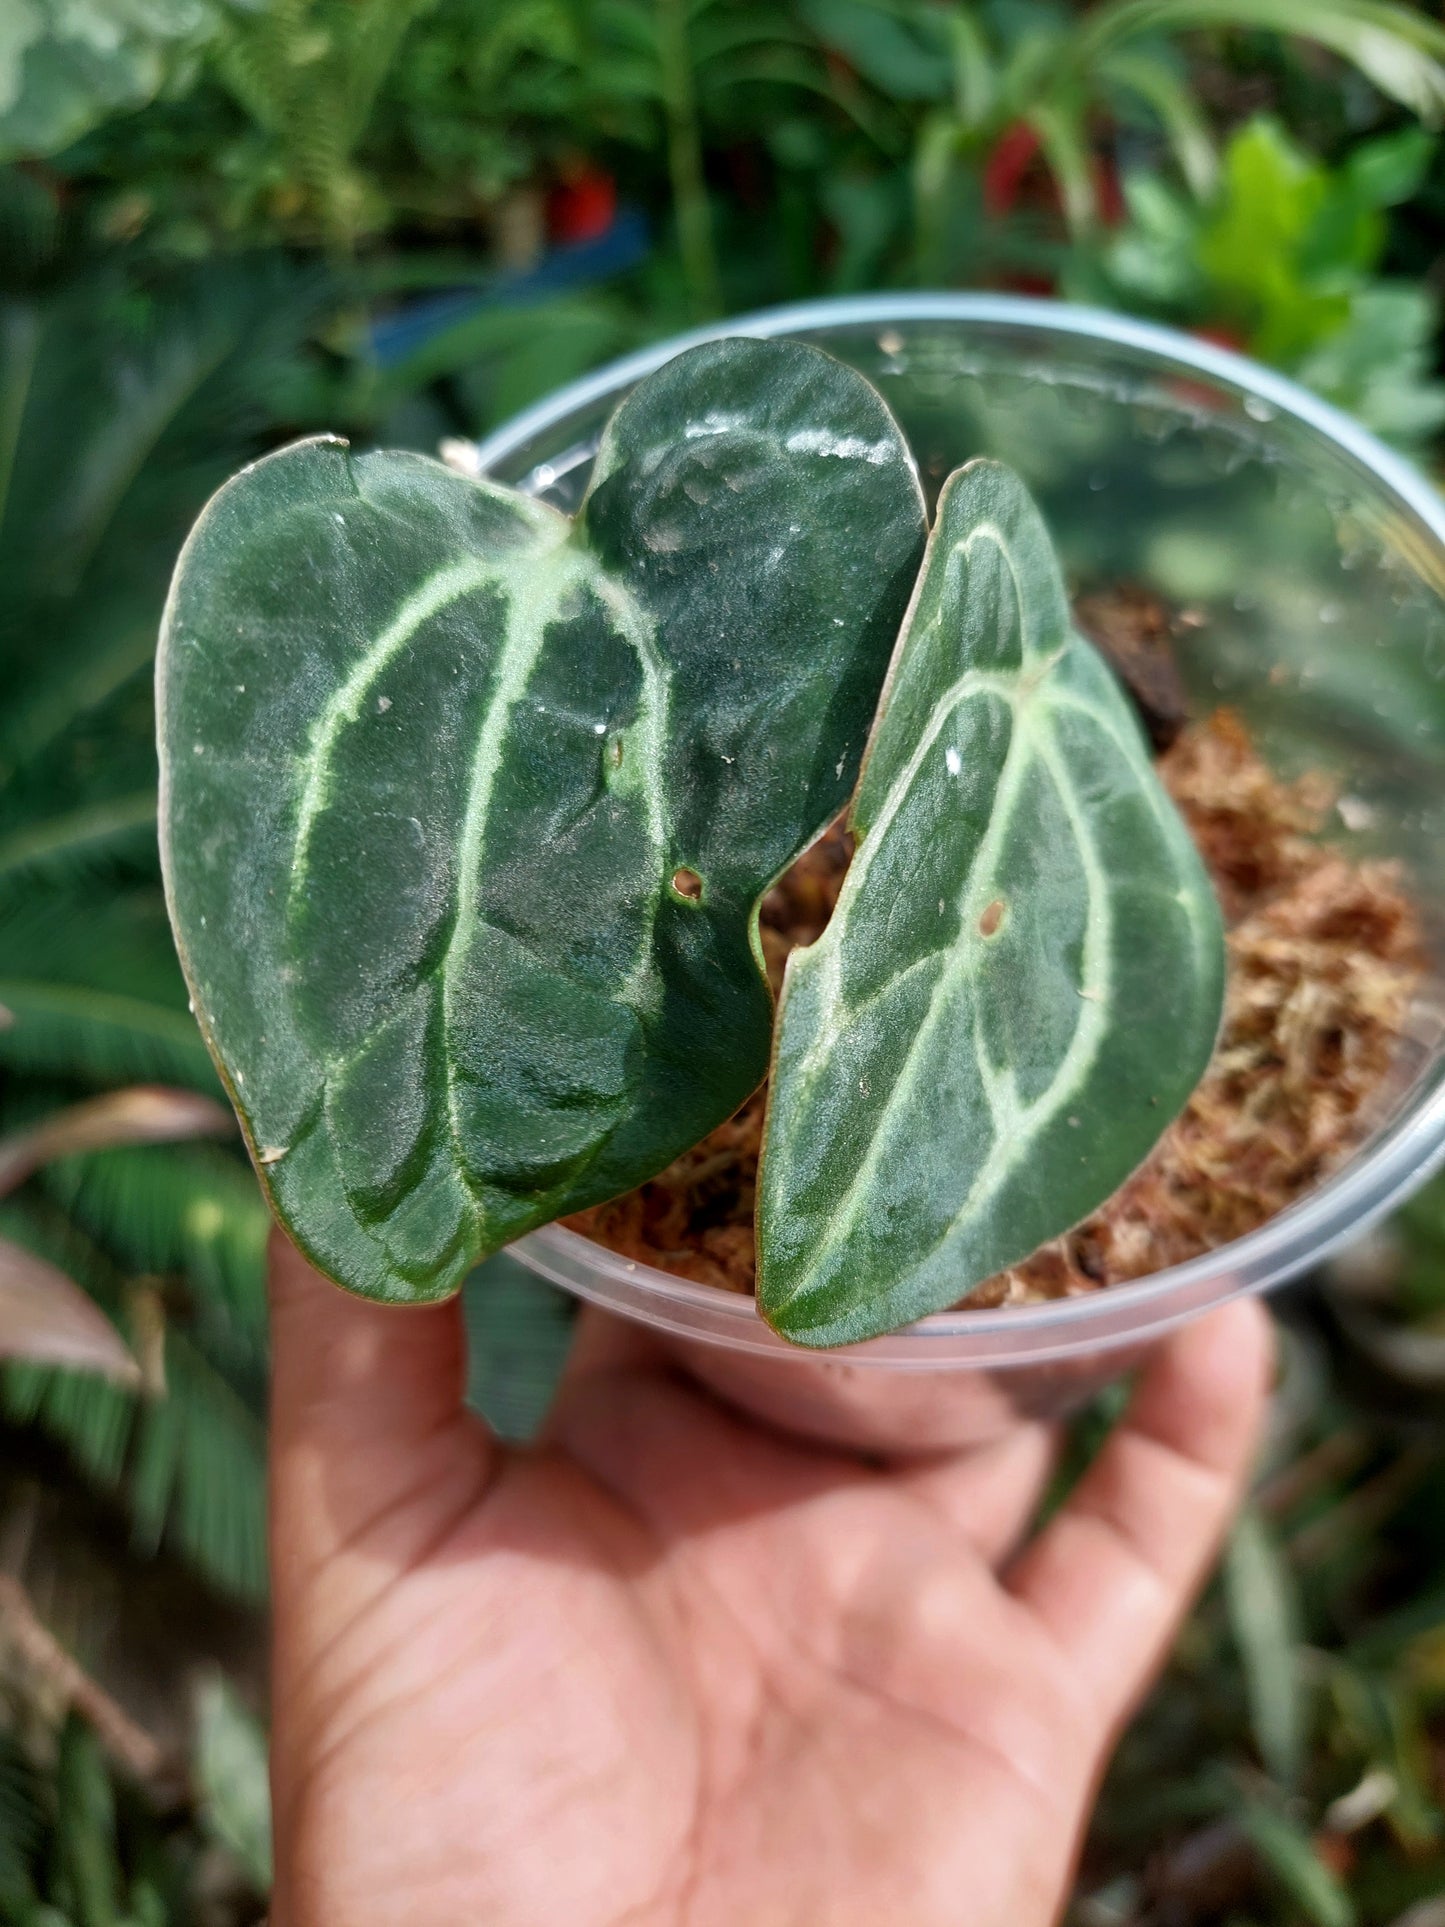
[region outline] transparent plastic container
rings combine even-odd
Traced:
[[[571,385],[501,428],[476,451],[482,470],[570,510],[580,501],[602,423],[639,377],[693,342],[723,334],[784,335],[819,344],[875,381],[903,425],[931,493],[958,463],[987,452],[1018,468],[1042,505],[1073,587],[1135,582],[1198,614],[1181,662],[1200,708],[1227,703],[1242,713],[1277,770],[1328,769],[1340,783],[1339,841],[1354,853],[1403,858],[1432,936],[1445,900],[1445,507],[1425,479],[1361,428],[1285,379],[1206,343],[1114,315],[1044,302],[981,295],[921,294],[823,302],[770,311],[667,342]],[[1445,1033],[1439,984],[1431,980],[1418,998],[1395,1076],[1360,1147],[1309,1195],[1246,1238],[1136,1283],[1039,1306],[937,1314],[895,1334],[822,1356],[789,1346],[765,1326],[751,1300],[631,1262],[555,1225],[521,1240],[514,1254],[547,1280],[661,1334],[696,1374],[738,1403],[792,1429],[866,1449],[932,1449],[988,1440],[1022,1415],[1056,1415],[1132,1365],[1165,1331],[1217,1305],[1297,1276],[1411,1193],[1445,1158]]]

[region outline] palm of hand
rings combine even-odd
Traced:
[[[459,1406],[461,1328],[453,1308],[399,1315],[344,1300],[288,1255],[278,1258],[275,1496],[277,1894],[272,1926],[694,1927],[969,1922],[971,1927],[1045,1927],[1060,1907],[1090,1793],[1119,1723],[1146,1679],[1217,1538],[1247,1463],[1265,1379],[1261,1320],[1247,1307],[1175,1340],[1067,1513],[1015,1558],[1048,1468],[1048,1439],[1032,1426],[979,1454],[881,1468],[791,1442],[727,1413],[626,1334],[602,1330],[573,1372],[542,1452],[507,1454]]]

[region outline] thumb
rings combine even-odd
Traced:
[[[1101,1733],[1114,1733],[1146,1689],[1244,1494],[1266,1410],[1273,1358],[1269,1321],[1257,1301],[1235,1302],[1164,1341],[1137,1387],[1130,1407],[1064,1508],[1018,1561],[1011,1576],[1012,1591],[1046,1626],[1091,1700]]]
[[[490,1480],[496,1443],[463,1404],[465,1349],[459,1301],[421,1308],[385,1307],[351,1297],[318,1275],[279,1232],[271,1240],[272,1412],[270,1439],[270,1537],[272,1580],[273,1803],[278,1868],[288,1865],[313,1734],[324,1726],[328,1708],[353,1696],[366,1648],[366,1625],[399,1582],[419,1572],[480,1501]],[[277,1909],[287,1906],[278,1886]]]
[[[272,1356],[271,1444],[271,1532],[273,1584],[278,1614],[284,1614],[323,1574],[331,1588],[350,1590],[364,1579],[357,1562],[378,1572],[411,1562],[443,1512],[474,1501],[489,1475],[496,1444],[479,1419],[464,1407],[465,1339],[459,1299],[424,1307],[390,1307],[356,1298],[323,1279],[284,1237],[275,1232],[270,1249]]]

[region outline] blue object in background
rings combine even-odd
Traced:
[[[621,273],[643,262],[652,244],[645,216],[636,208],[622,207],[605,233],[592,239],[565,244],[551,249],[530,269],[499,274],[476,287],[455,289],[409,303],[371,324],[370,337],[374,359],[382,368],[398,365],[443,331],[472,314],[488,308],[525,305],[567,290],[587,286]]]

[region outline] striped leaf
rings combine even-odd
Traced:
[[[354,455],[338,440],[302,442],[244,471],[215,497],[187,543],[171,593],[158,662],[162,850],[172,917],[197,1013],[231,1090],[277,1213],[320,1268],[358,1292],[401,1301],[449,1294],[479,1258],[533,1226],[630,1188],[694,1142],[746,1098],[765,1072],[773,1017],[755,928],[759,895],[846,801],[924,543],[922,498],[907,447],[881,400],[861,378],[813,348],[736,340],[695,348],[640,384],[609,424],[576,525],[545,506],[410,454]]]
[[[1132,712],[1102,661],[1071,629],[1061,576],[1040,516],[1019,480],[1000,464],[975,461],[948,482],[851,816],[860,843],[828,931],[790,961],[780,1014],[759,1196],[759,1299],[766,1317],[790,1339],[817,1346],[860,1340],[959,1301],[982,1280],[1083,1218],[1137,1166],[1197,1082],[1215,1041],[1223,995],[1221,916],[1195,850],[1155,776]]]

